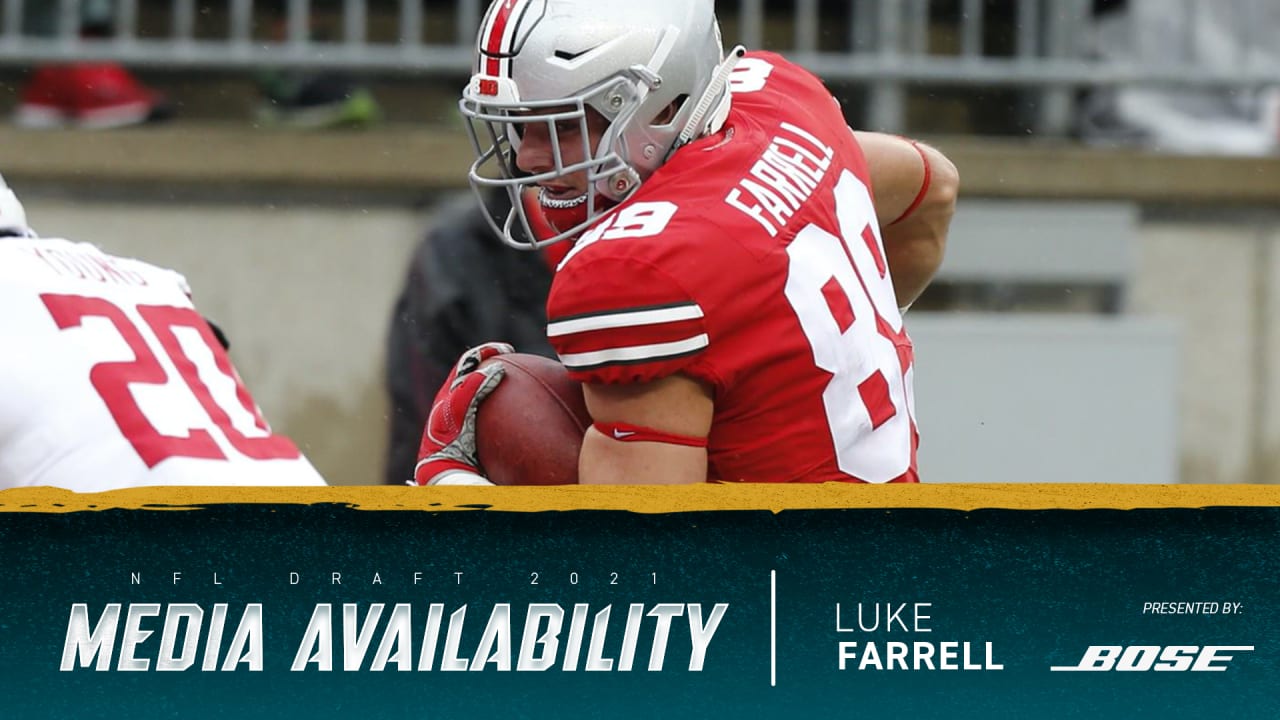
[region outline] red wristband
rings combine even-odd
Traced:
[[[607,437],[617,441],[626,442],[656,442],[684,446],[705,448],[707,444],[707,438],[680,435],[668,433],[650,428],[623,423],[613,423],[595,422],[593,426],[596,430]]]
[[[891,226],[901,222],[911,215],[920,205],[923,201],[927,193],[931,183],[931,166],[927,156],[924,151],[916,141],[906,138],[902,138],[912,145],[920,155],[924,164],[924,172],[921,186],[917,194],[912,202],[898,218],[887,225]]]

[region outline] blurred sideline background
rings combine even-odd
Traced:
[[[943,272],[906,319],[917,346],[916,409],[922,433],[921,472],[926,482],[1275,482],[1280,475],[1280,77],[1280,9],[1249,0],[722,0],[716,3],[728,44],[781,51],[822,75],[844,103],[852,126],[921,136],[947,153],[961,170],[963,192]],[[294,438],[332,484],[378,483],[387,434],[382,362],[391,305],[433,204],[464,187],[471,151],[455,109],[484,3],[479,0],[0,0],[0,110],[15,120],[0,127],[0,170],[23,199],[35,229],[180,270],[191,282],[197,304],[231,338],[233,358],[273,426]],[[120,63],[163,98],[168,121],[107,130],[77,127],[77,115],[32,123],[30,89],[39,69],[69,62]],[[285,90],[320,78],[318,99]],[[331,105],[339,112],[318,120],[313,110]]]

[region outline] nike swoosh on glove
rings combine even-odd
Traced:
[[[436,397],[424,431],[414,478],[409,484],[424,485],[492,485],[481,474],[476,452],[476,417],[480,403],[499,385],[505,375],[505,367],[499,362],[480,368],[486,359],[515,351],[507,343],[487,343],[468,350],[462,355]]]

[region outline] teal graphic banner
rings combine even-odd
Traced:
[[[582,718],[905,717],[990,718],[1279,717],[1280,507],[1173,507],[1138,509],[856,508],[643,513],[603,509],[533,512],[493,508],[388,510],[333,503],[8,509],[0,514],[4,591],[0,595],[0,677],[4,677],[4,717],[205,718]]]

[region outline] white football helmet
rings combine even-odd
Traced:
[[[575,236],[594,223],[602,213],[630,196],[679,146],[721,128],[729,111],[728,75],[742,51],[738,48],[725,60],[712,0],[494,0],[483,19],[477,41],[477,66],[459,104],[477,155],[468,175],[483,205],[487,188],[503,188],[510,194],[512,210],[502,219],[487,211],[495,231],[511,246],[530,249]],[[577,210],[569,227],[553,222],[555,235],[536,238],[521,196],[523,190],[585,171],[588,189],[582,196],[568,200],[539,196],[542,211]],[[530,176],[516,167],[516,157],[525,128],[538,122],[546,126],[554,168]],[[582,144],[579,162],[567,163],[556,127],[575,122]],[[609,124],[595,148],[589,145],[588,111],[599,113]]]
[[[0,236],[7,235],[15,235],[27,237],[35,235],[27,224],[25,210],[15,194],[7,185],[0,175]]]

